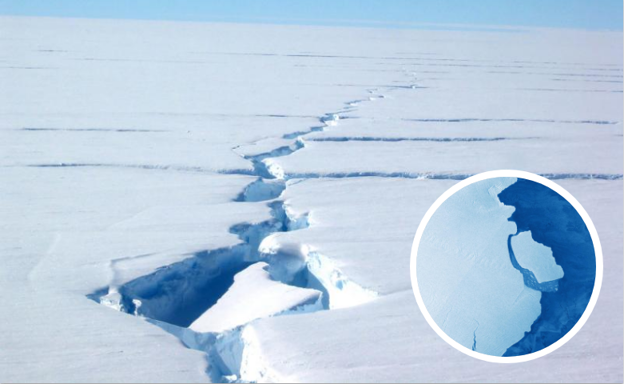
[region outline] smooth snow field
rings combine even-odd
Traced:
[[[0,382],[208,382],[213,381],[350,382],[623,382],[623,95],[622,32],[509,28],[418,30],[0,17],[0,340]],[[600,296],[590,319],[571,341],[543,358],[521,364],[494,364],[472,358],[451,347],[432,330],[418,308],[410,283],[410,253],[415,231],[428,208],[446,190],[469,175],[497,169],[515,169],[537,173],[558,182],[584,206],[598,231],[604,255],[604,276]],[[566,280],[567,267],[558,263],[538,264],[523,252],[548,252],[519,234],[509,240],[520,265],[536,272],[538,281]],[[547,326],[533,318],[543,292],[525,296],[515,333]],[[519,225],[537,233],[530,209],[512,223],[502,214],[496,218],[504,242],[492,245],[507,251],[507,238]],[[540,341],[537,333],[514,346],[520,351]],[[498,196],[512,204],[521,204],[521,193]],[[522,287],[522,278],[504,283]],[[557,264],[566,272],[560,279]]]

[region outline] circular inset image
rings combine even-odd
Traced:
[[[597,233],[588,215],[575,198],[554,182],[534,174],[520,171],[493,171],[476,175],[460,182],[442,195],[427,212],[416,233],[411,256],[411,274],[412,286],[419,306],[427,321],[444,340],[462,352],[482,360],[507,363],[528,361],[545,355],[559,348],[574,336],[587,320],[596,302],[602,281],[602,253]]]

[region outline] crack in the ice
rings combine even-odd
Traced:
[[[475,122],[522,122],[545,123],[577,124],[613,125],[618,123],[618,121],[598,120],[567,120],[545,119],[533,119],[511,118],[455,118],[451,119],[437,118],[411,118],[407,119],[401,119],[407,121],[441,123],[452,123]]]
[[[477,326],[473,332],[473,340],[472,351],[476,351],[477,349],[477,338],[476,333],[480,325],[478,321],[475,320],[477,324]]]
[[[385,172],[286,173],[274,159],[290,155],[305,148],[303,137],[312,133],[324,131],[346,117],[339,114],[351,112],[362,103],[385,98],[374,89],[368,89],[368,98],[347,101],[343,109],[320,117],[319,124],[308,129],[285,134],[281,137],[294,142],[257,155],[243,155],[237,152],[240,146],[231,149],[253,165],[253,169],[232,169],[210,170],[200,167],[123,164],[81,163],[56,163],[27,165],[33,167],[117,167],[198,172],[255,176],[256,180],[247,185],[234,200],[241,203],[265,202],[271,213],[270,219],[257,223],[241,222],[230,227],[230,232],[237,235],[241,242],[233,246],[196,252],[186,259],[160,268],[151,273],[119,285],[114,276],[110,286],[89,294],[88,298],[123,312],[142,317],[179,338],[186,347],[205,352],[210,367],[207,373],[213,381],[250,381],[271,379],[269,369],[259,350],[255,330],[246,323],[222,332],[196,332],[187,327],[211,309],[228,291],[234,283],[234,276],[257,262],[266,262],[271,279],[295,287],[319,290],[320,302],[305,302],[270,316],[289,315],[359,305],[374,299],[378,294],[360,286],[346,277],[330,259],[304,244],[299,244],[293,261],[293,250],[285,247],[273,234],[304,229],[310,226],[308,213],[297,215],[290,212],[286,202],[280,198],[289,186],[304,179],[364,177],[391,177],[417,179],[441,179],[462,180],[473,174],[453,174]],[[473,137],[466,138],[346,137],[312,138],[313,141],[487,141],[508,140],[502,137],[487,138]],[[425,122],[517,121],[597,124],[617,124],[612,121],[559,121],[553,120],[464,118],[460,119],[410,119]],[[570,178],[620,180],[623,175],[593,174],[549,174],[544,176],[554,179]],[[393,86],[387,90],[404,88],[417,89],[422,87],[417,84]],[[473,335],[473,351],[477,346],[476,334],[478,324]],[[289,115],[265,115],[276,118],[293,117]],[[144,255],[122,259],[130,262]],[[111,263],[113,274],[118,273]]]
[[[350,141],[371,142],[391,142],[414,141],[446,142],[460,142],[495,141],[509,140],[530,139],[534,138],[517,138],[495,137],[487,138],[489,137],[380,137],[358,136],[335,136],[333,137],[316,137],[307,139],[308,141],[323,142],[346,142]]]
[[[272,237],[273,233],[294,231],[309,227],[308,214],[297,215],[290,213],[285,202],[278,199],[289,185],[281,169],[271,159],[289,155],[305,147],[302,136],[336,125],[340,117],[338,113],[328,113],[319,118],[321,125],[307,130],[284,135],[284,139],[294,139],[293,143],[254,156],[239,155],[253,164],[253,170],[219,170],[223,174],[241,174],[258,176],[234,200],[240,202],[267,202],[272,218],[259,223],[241,223],[231,226],[230,232],[237,235],[242,242],[234,246],[198,252],[179,262],[162,267],[151,273],[120,285],[112,285],[87,295],[90,299],[120,311],[142,317],[178,337],[187,347],[205,352],[209,363],[209,375],[213,380],[236,381],[247,381],[265,377],[267,367],[255,367],[255,372],[249,372],[247,365],[255,344],[250,340],[253,330],[245,324],[221,333],[199,333],[187,328],[195,320],[207,312],[227,292],[234,282],[234,276],[254,263],[267,262],[271,279],[296,287],[320,290],[320,303],[303,303],[274,315],[286,315],[362,304],[375,298],[377,294],[359,286],[346,277],[329,259],[305,245],[299,244],[301,262],[297,263],[287,260],[292,250],[283,255],[282,245]],[[60,163],[30,165],[39,167],[98,166],[133,167],[152,169],[170,169],[170,167],[109,164]],[[347,110],[351,110],[364,100],[346,102]],[[143,257],[138,256],[122,259],[129,260]],[[375,90],[368,90],[368,94],[375,94]],[[182,170],[197,170],[186,167]],[[236,152],[239,146],[231,149]]]
[[[17,129],[17,130],[24,131],[40,132],[47,131],[56,131],[79,132],[107,132],[130,133],[142,133],[167,132],[166,130],[146,129],[124,128],[54,128],[26,127]]]
[[[146,170],[167,171],[202,173],[213,173],[229,175],[238,175],[257,176],[253,169],[218,169],[218,170],[197,166],[162,165],[138,164],[108,163],[87,163],[65,162],[59,162],[57,163],[41,163],[21,165],[16,165],[32,168],[80,168],[84,167],[119,168],[125,168]],[[12,166],[3,166],[6,167],[14,167]]]
[[[623,93],[623,90],[617,90],[595,89],[568,89],[548,88],[516,88],[515,90],[527,91],[531,91],[554,92],[579,92],[600,93]]]
[[[385,172],[363,171],[361,172],[338,172],[318,173],[310,172],[288,173],[283,176],[285,180],[302,179],[316,179],[320,178],[333,179],[369,177],[390,178],[422,179],[443,180],[463,180],[476,174],[471,173],[467,174],[460,173],[456,174],[448,173],[431,173],[425,172],[421,173],[407,172]],[[581,180],[589,180],[593,179],[602,180],[623,180],[623,174],[607,174],[585,173],[544,173],[539,175],[552,180],[572,179]]]
[[[325,131],[328,126],[332,126],[336,125],[340,117],[338,113],[328,113],[318,119],[322,125],[318,126],[314,126],[309,129],[305,131],[299,131],[283,135],[282,138],[287,139],[298,139],[304,136],[314,132],[320,132]],[[347,104],[348,108],[350,106]]]

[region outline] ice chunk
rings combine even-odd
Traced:
[[[329,296],[328,305],[329,309],[345,308],[363,304],[373,300],[379,295],[376,292],[362,287],[344,275],[334,264],[331,260],[316,252],[309,252],[307,267],[310,272],[326,290]]]
[[[300,288],[283,284],[277,281],[272,280],[267,270],[268,264],[260,262],[250,266],[235,276],[234,283],[228,292],[220,298],[218,302],[191,324],[189,328],[197,332],[221,332],[240,326],[256,319],[272,316],[290,311],[312,311],[316,309],[321,309],[321,292],[311,289]]]
[[[291,284],[297,279],[305,267],[305,247],[300,244],[285,242],[281,243],[276,240],[275,236],[269,236],[263,240],[260,246],[260,251],[269,264],[268,269],[271,278],[286,284]]]

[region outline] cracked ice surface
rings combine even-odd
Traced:
[[[281,381],[355,381],[354,377],[369,381],[384,381],[390,368],[402,373],[396,380],[405,382],[465,381],[467,373],[481,382],[490,379],[506,382],[542,381],[553,382],[565,381],[582,382],[596,376],[596,369],[611,373],[608,379],[596,379],[615,383],[620,374],[622,323],[621,309],[622,269],[622,219],[611,213],[612,207],[622,208],[621,195],[622,181],[588,180],[562,180],[558,182],[578,199],[592,217],[601,237],[605,259],[614,269],[606,269],[601,297],[586,326],[562,348],[542,358],[522,364],[491,364],[463,355],[441,340],[422,317],[413,297],[408,274],[403,273],[409,264],[404,255],[409,253],[414,234],[421,218],[435,199],[452,185],[454,181],[361,178],[357,179],[314,179],[291,186],[287,193],[295,209],[312,209],[316,225],[307,230],[278,234],[285,239],[307,241],[315,238],[317,248],[341,266],[342,270],[361,285],[382,293],[378,299],[368,304],[336,311],[324,311],[298,318],[291,316],[260,320],[253,325],[263,352],[262,358],[265,366],[271,367]],[[588,353],[600,355],[601,359],[590,366],[582,364]],[[367,220],[363,223],[359,206],[368,204]],[[301,370],[301,364],[324,367],[318,370]],[[384,261],[381,266],[373,261],[384,254]],[[378,199],[383,194],[394,196],[392,200]],[[471,323],[470,346],[476,324]],[[292,360],[283,360],[285,354],[292,354]],[[505,238],[502,243],[509,262]],[[388,279],[379,279],[380,269]],[[363,231],[368,241],[359,239]],[[615,337],[605,337],[605,330]],[[397,211],[403,216],[397,221]],[[337,353],[327,353],[328,348]]]
[[[541,292],[526,288],[523,277],[511,264],[507,246],[507,238],[516,232],[516,225],[508,220],[515,208],[503,205],[496,195],[517,180],[512,178],[497,178],[478,182],[464,188],[447,199],[432,216],[423,233],[418,251],[417,266],[418,287],[425,306],[438,326],[454,340],[466,347],[488,355],[502,356],[509,347],[519,341],[530,328],[541,312],[540,300]]]
[[[280,174],[295,178],[312,176],[355,175],[364,172],[371,172],[379,174],[403,174],[407,175],[420,174],[473,174],[495,169],[520,169],[540,174],[582,174],[601,173],[621,176],[623,172],[622,163],[614,160],[623,156],[622,148],[615,134],[600,133],[592,136],[593,146],[588,147],[584,140],[589,131],[585,130],[583,137],[568,136],[555,140],[546,138],[541,140],[528,138],[512,140],[466,142],[462,141],[438,142],[419,141],[383,142],[308,142],[308,151],[301,151],[287,157],[275,159],[273,166],[280,169]],[[347,161],[362,153],[375,153],[377,156],[363,156],[356,162]],[[581,158],[577,155],[581,152],[587,153],[587,158]]]
[[[622,219],[622,181],[612,177],[622,174],[622,33],[530,29],[520,33],[399,30],[94,20],[3,18],[0,23],[1,78],[0,167],[1,250],[0,286],[6,297],[0,315],[0,381],[141,381],[194,382],[243,378],[261,381],[466,381],[622,381]],[[606,269],[601,299],[583,331],[553,355],[519,366],[492,366],[459,354],[436,336],[421,317],[411,293],[408,267],[411,242],[422,215],[441,193],[467,174],[502,166],[552,173],[581,201],[596,224],[604,249]],[[288,316],[270,316],[221,334],[200,334],[153,318],[149,321],[113,311],[84,297],[107,286],[112,301],[134,282],[163,282],[156,291],[151,284],[134,285],[146,298],[139,309],[168,317],[198,298],[202,282],[239,274],[267,231],[273,231],[277,259],[303,244],[330,261],[316,271],[326,282],[350,285],[355,295],[344,295],[344,304],[365,304]],[[201,297],[205,304],[224,297],[230,286],[223,284]],[[446,180],[403,179],[407,173],[416,177],[426,172],[444,176]],[[306,219],[290,221],[280,200]],[[353,177],[349,179],[318,179],[331,173]],[[307,174],[309,179],[285,180],[294,173]],[[210,343],[220,359],[200,348]],[[299,283],[317,283],[308,274]]]

